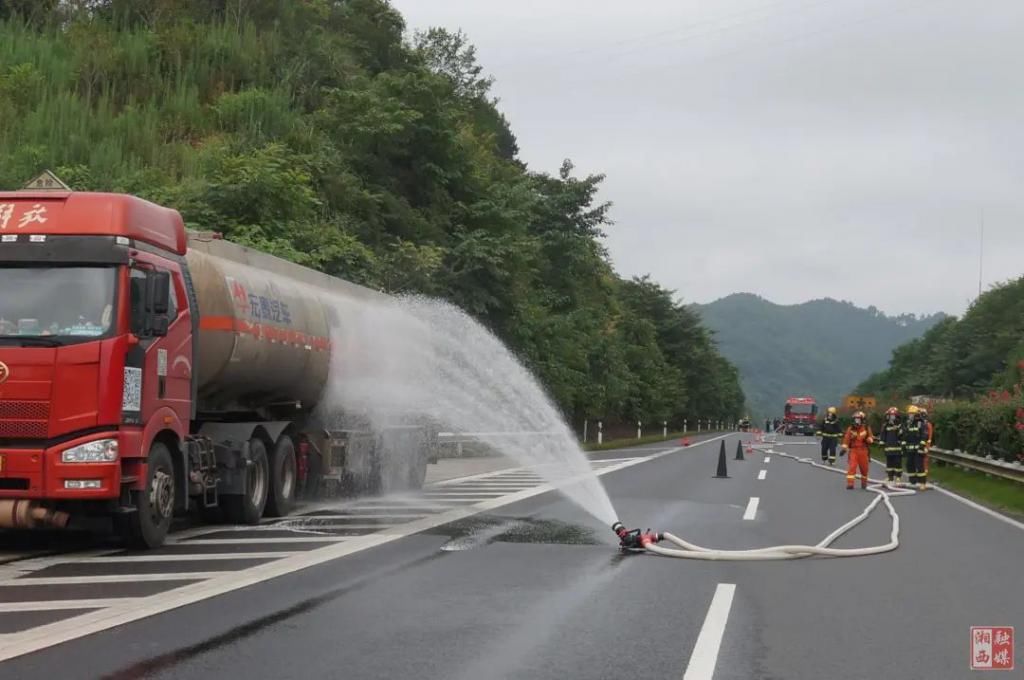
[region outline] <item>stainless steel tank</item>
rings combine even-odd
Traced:
[[[304,410],[313,409],[327,382],[331,351],[330,326],[333,309],[327,302],[332,295],[361,299],[386,298],[383,294],[209,235],[189,233],[187,261],[198,300],[200,320],[196,363],[198,374],[198,404],[200,412],[247,410],[271,406],[293,406]]]

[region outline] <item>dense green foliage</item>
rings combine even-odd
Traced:
[[[941,315],[919,318],[912,315],[889,317],[874,308],[862,309],[850,303],[826,299],[813,300],[799,305],[778,305],[751,294],[735,294],[697,308],[708,326],[713,330],[724,355],[738,367],[743,378],[743,387],[755,418],[781,417],[785,400],[788,396],[813,396],[822,404],[837,404],[860,381],[883,366],[894,347],[920,335],[942,319]]]
[[[889,362],[889,368],[872,376],[862,384],[861,389],[900,397],[917,394],[957,399],[975,397],[992,388],[1007,389],[1020,382],[1020,363],[1024,358],[1024,278],[990,289],[976,300],[960,320],[949,318],[934,327],[922,337],[896,348]]]
[[[720,356],[697,315],[674,301],[673,293],[647,280],[623,281],[615,275],[601,241],[609,207],[596,199],[602,176],[576,177],[568,160],[554,175],[529,170],[518,158],[515,136],[488,93],[490,84],[464,35],[436,28],[406,41],[402,18],[383,0],[70,0],[0,0],[0,187],[16,187],[46,167],[77,189],[129,192],[181,210],[190,228],[219,230],[229,238],[366,285],[392,292],[438,295],[457,303],[503,338],[532,367],[569,417],[649,421],[736,417],[744,405],[736,370]]]
[[[935,404],[933,417],[936,429],[936,445],[946,448],[955,448],[983,455],[993,455],[1011,460],[1024,458],[1024,398],[1021,386],[1024,381],[1024,278],[994,287],[979,297],[960,320],[947,318],[919,338],[894,349],[887,369],[871,376],[858,389],[879,395],[888,403],[901,404],[908,396],[925,395],[932,398],[954,400]]]

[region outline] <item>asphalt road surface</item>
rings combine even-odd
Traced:
[[[211,527],[176,534],[172,543],[154,554],[128,553],[106,545],[63,555],[35,555],[0,566],[0,678],[306,678],[468,680],[497,678],[764,679],[881,678],[969,678],[969,627],[1017,625],[1018,638],[1024,635],[1024,525],[1003,521],[937,491],[892,500],[901,518],[901,545],[895,552],[867,557],[769,562],[710,562],[618,553],[611,530],[545,487],[530,471],[505,469],[435,483],[415,498],[381,499],[309,509],[306,515],[253,528]],[[720,440],[671,451],[664,444],[598,454],[593,461],[623,522],[672,532],[707,547],[748,548],[791,543],[814,543],[863,510],[874,494],[844,490],[844,477],[761,452],[733,461],[738,435],[727,436],[729,479],[713,479]],[[836,543],[837,548],[886,543],[891,523],[883,508]],[[817,454],[813,446],[786,444],[775,448],[802,456]],[[1020,677],[1024,644],[1016,640],[1017,671],[996,676]]]

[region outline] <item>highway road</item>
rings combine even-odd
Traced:
[[[968,646],[970,626],[1015,626],[1024,637],[1024,525],[1001,520],[937,491],[893,500],[902,520],[901,546],[895,552],[869,557],[768,562],[708,562],[619,553],[611,531],[547,488],[528,470],[505,469],[435,483],[415,498],[366,500],[309,509],[307,515],[254,528],[212,527],[184,531],[156,554],[137,554],[102,546],[60,555],[29,556],[0,566],[0,671],[0,678],[311,678],[453,680],[540,678],[679,679],[970,678]],[[747,548],[787,543],[815,543],[862,510],[874,494],[844,490],[844,478],[767,453],[732,460],[738,435],[728,435],[729,479],[713,479],[719,439],[676,450],[663,444],[600,453],[593,463],[625,524],[667,530],[708,547]],[[868,546],[888,541],[889,518],[882,508],[835,546]],[[775,447],[798,456],[816,452],[797,437]],[[1020,672],[1024,647],[1018,638],[1016,674]]]

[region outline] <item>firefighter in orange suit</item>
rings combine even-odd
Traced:
[[[869,463],[869,446],[874,442],[874,438],[863,412],[859,411],[853,415],[853,423],[845,432],[842,445],[843,449],[849,453],[849,463],[846,478],[846,489],[854,489],[854,481],[858,476],[861,481],[861,488],[865,489],[868,483]]]

